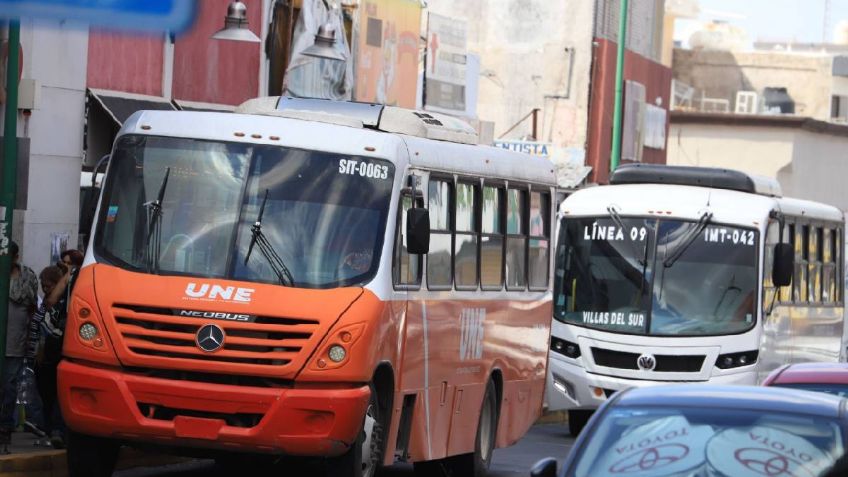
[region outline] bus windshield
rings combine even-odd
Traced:
[[[308,288],[328,288],[366,283],[377,271],[395,169],[389,161],[273,146],[146,136],[125,136],[119,141],[110,164],[95,241],[95,251],[100,258],[127,269],[153,273],[224,278],[281,284],[274,264],[282,262],[293,279],[291,285]],[[162,189],[159,219],[153,219],[150,206]],[[252,240],[262,205],[261,240]]]
[[[659,336],[696,336],[742,333],[754,326],[757,291],[757,254],[758,234],[756,230],[715,224],[705,221],[700,227],[696,221],[647,218],[606,217],[566,219],[562,222],[557,250],[554,318],[566,323],[613,332]]]

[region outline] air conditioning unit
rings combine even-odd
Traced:
[[[758,109],[758,93],[751,91],[738,91],[736,95],[735,113],[740,114],[756,114]]]

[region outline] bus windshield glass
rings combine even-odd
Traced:
[[[213,277],[279,284],[276,264],[282,262],[298,288],[329,288],[366,283],[377,271],[395,170],[389,161],[272,146],[160,137],[126,136],[119,141],[110,164],[95,241],[95,251],[102,259],[131,270],[173,275]],[[248,255],[262,203],[265,207],[261,219],[261,238]],[[159,219],[153,220],[150,204],[155,202],[164,185]],[[151,263],[151,253],[158,259]]]
[[[566,219],[562,222],[557,250],[555,294],[555,318],[566,323],[613,332],[659,336],[703,336],[741,333],[754,326],[757,283],[757,253],[758,233],[754,230],[703,222],[665,219],[607,217]]]

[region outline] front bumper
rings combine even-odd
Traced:
[[[274,388],[247,387],[145,377],[64,360],[59,366],[58,385],[63,417],[70,428],[81,433],[130,441],[176,446],[308,456],[338,456],[345,452],[361,430],[362,422],[370,397],[368,385],[344,389]],[[252,416],[251,427],[232,423],[243,416]],[[164,418],[152,410],[166,410],[170,418]]]
[[[546,384],[546,398],[548,410],[589,409],[597,409],[613,392],[632,387],[642,387],[667,384],[674,384],[674,382],[648,380],[626,379],[590,373],[580,366],[572,359],[557,356],[555,352],[550,354],[549,365]],[[748,370],[726,375],[710,377],[709,383],[730,385],[734,384],[749,385],[756,385],[757,373],[752,370]],[[596,393],[596,388],[602,391]]]

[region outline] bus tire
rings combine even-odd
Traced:
[[[569,432],[572,437],[577,437],[588,422],[592,414],[592,410],[568,410],[568,422]]]
[[[494,383],[490,380],[487,384],[485,393],[482,403],[475,441],[475,449],[473,453],[465,454],[446,458],[441,460],[418,462],[414,463],[414,469],[417,476],[448,477],[485,477],[490,466],[495,445],[500,408]]]
[[[334,477],[374,477],[377,471],[382,464],[383,456],[384,428],[375,386],[371,385],[371,392],[368,406],[363,421],[362,429],[354,442],[345,454],[329,460],[327,468],[327,475]]]
[[[107,477],[111,476],[115,468],[121,444],[113,440],[105,438],[90,436],[68,430],[67,435],[67,446],[66,455],[69,477]]]

